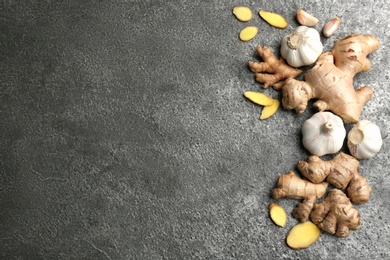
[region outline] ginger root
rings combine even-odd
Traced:
[[[288,232],[286,238],[286,242],[288,245],[290,247],[297,250],[306,248],[313,244],[313,243],[317,241],[321,234],[320,230],[316,225],[309,221],[306,222],[297,224]]]
[[[267,88],[272,85],[275,89],[282,87],[282,85],[275,84],[285,78],[296,78],[303,71],[292,67],[285,63],[283,59],[277,59],[270,49],[270,48],[266,46],[262,47],[261,46],[257,46],[256,50],[258,54],[263,60],[263,62],[257,62],[249,61],[248,64],[249,67],[252,72],[256,73],[256,81],[257,81],[263,84],[263,88]],[[267,73],[261,73],[265,71]]]
[[[315,184],[297,177],[294,172],[291,171],[288,173],[280,176],[278,182],[276,186],[272,192],[272,196],[276,199],[281,198],[304,199],[293,211],[293,216],[303,222],[307,221],[314,204],[316,200],[320,198],[325,194],[328,184],[329,183],[324,182],[317,184]]]
[[[276,203],[273,202],[269,204],[269,213],[271,218],[276,225],[283,227],[286,225],[287,221],[287,215],[283,207],[280,205]]]
[[[311,220],[321,229],[329,233],[334,234],[339,237],[349,237],[349,230],[356,230],[360,225],[360,216],[359,212],[355,209],[346,195],[340,190],[335,189],[330,191],[325,199],[320,203],[314,205],[314,209],[310,216]]]
[[[373,91],[371,87],[365,86],[355,90],[353,84],[353,78],[357,73],[368,71],[371,65],[366,56],[379,49],[380,45],[380,41],[375,37],[371,35],[352,34],[335,42],[334,46],[331,52],[325,52],[320,55],[314,67],[305,73],[305,81],[299,81],[294,79],[298,71],[284,63],[275,61],[275,57],[267,47],[257,47],[258,53],[264,59],[264,64],[260,65],[249,61],[252,71],[256,73],[256,80],[263,84],[265,88],[273,84],[275,89],[282,89],[282,101],[283,107],[289,110],[295,109],[299,113],[304,113],[310,99],[318,99],[313,105],[317,110],[322,111],[329,110],[342,118],[347,123],[358,123],[361,112],[365,103],[372,99]],[[275,83],[284,79],[286,80],[275,85]]]
[[[300,171],[305,178],[314,183],[320,183],[326,180],[330,184],[339,189],[347,189],[348,196],[352,202],[361,204],[365,203],[369,200],[371,192],[371,187],[368,183],[367,179],[359,174],[359,161],[353,157],[342,152],[341,152],[331,160],[325,161],[314,155],[309,157],[306,161],[299,161],[297,165],[298,170]]]

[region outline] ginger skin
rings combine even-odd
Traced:
[[[360,222],[360,213],[355,209],[346,195],[340,190],[335,189],[330,191],[325,199],[320,203],[314,205],[314,209],[310,216],[311,220],[321,229],[329,233],[334,234],[339,237],[349,237],[349,231],[358,229]]]
[[[366,56],[380,48],[380,42],[375,36],[367,35],[352,34],[335,42],[334,46],[331,52],[325,52],[320,55],[314,67],[305,73],[305,81],[301,81],[295,80],[294,68],[287,69],[288,65],[284,64],[281,70],[274,69],[275,65],[275,56],[267,51],[266,47],[257,47],[259,54],[263,59],[265,64],[258,66],[251,61],[249,65],[253,72],[257,73],[256,78],[257,82],[263,83],[265,88],[271,85],[277,90],[282,89],[282,99],[283,107],[289,110],[295,109],[299,113],[304,113],[310,99],[318,99],[313,105],[317,110],[322,111],[329,110],[342,118],[347,123],[357,123],[364,105],[367,102],[372,99],[373,91],[371,87],[365,86],[355,90],[353,84],[353,78],[357,73],[368,71],[371,66],[370,62]],[[286,79],[285,81],[274,84],[282,79]]]
[[[331,160],[325,161],[314,155],[309,157],[306,161],[299,161],[297,165],[298,170],[300,171],[305,178],[314,183],[320,183],[325,181],[337,188],[342,189],[347,189],[348,196],[352,202],[361,204],[365,203],[369,200],[372,188],[368,183],[367,179],[359,174],[359,161],[353,157],[342,152],[341,152]]]
[[[312,183],[308,181],[302,179],[297,176],[291,171],[288,173],[280,176],[277,184],[272,193],[273,198],[277,199],[282,198],[303,199],[303,201],[294,209],[292,214],[296,218],[300,220],[300,222],[305,222],[308,218],[316,200],[320,198],[325,194],[328,184],[324,182],[317,184]]]

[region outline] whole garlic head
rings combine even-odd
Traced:
[[[361,120],[352,128],[348,134],[348,140],[347,145],[350,151],[351,155],[358,159],[367,159],[372,157],[378,153],[381,148],[382,144],[382,139],[379,127],[371,121],[365,120]]]
[[[281,41],[281,55],[287,62],[290,66],[295,67],[299,67],[313,64],[317,60],[323,49],[323,45],[321,41],[319,32],[316,29],[305,26],[299,26],[295,31],[290,34],[284,36]]]
[[[342,148],[346,135],[346,131],[342,119],[330,112],[318,112],[303,123],[301,131],[303,136],[303,144],[306,149],[313,155],[322,156],[328,154],[333,154],[337,152]]]

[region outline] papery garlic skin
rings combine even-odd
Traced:
[[[348,135],[348,140],[347,145],[352,156],[358,159],[367,159],[371,158],[377,154],[380,150],[383,142],[382,139],[379,127],[371,121],[366,120],[362,120],[355,124],[354,126],[350,131]]]
[[[323,45],[321,41],[319,32],[316,29],[305,26],[299,26],[295,31],[290,34],[284,36],[281,41],[281,47],[280,51],[281,55],[287,62],[290,66],[295,67],[299,67],[314,64],[323,50]]]
[[[330,112],[318,112],[303,123],[302,128],[303,144],[306,149],[313,155],[322,156],[328,154],[333,154],[337,152],[342,148],[346,135],[346,131],[342,119]]]

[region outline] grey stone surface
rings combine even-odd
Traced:
[[[130,0],[96,1],[4,1],[0,2],[0,117],[1,145],[0,170],[0,259],[390,259],[390,237],[389,112],[389,5],[384,1],[252,1],[146,1]],[[295,164],[310,154],[301,146],[300,125],[316,111],[309,109],[302,115],[281,109],[276,115],[265,121],[258,120],[261,108],[242,98],[243,91],[262,89],[246,66],[248,60],[257,60],[255,45],[267,45],[277,52],[281,36],[297,27],[293,13],[301,6],[322,20],[316,28],[320,30],[326,21],[336,16],[341,17],[342,23],[335,36],[329,39],[322,38],[326,51],[330,49],[336,39],[353,32],[374,34],[383,42],[380,50],[371,55],[372,69],[355,77],[355,86],[370,85],[375,89],[373,100],[364,107],[362,118],[374,121],[381,129],[384,142],[381,152],[373,159],[361,161],[361,173],[366,176],[373,187],[372,199],[364,205],[356,205],[361,214],[361,228],[343,240],[324,233],[316,243],[306,250],[294,251],[286,246],[284,239],[287,231],[298,222],[290,216],[286,228],[278,228],[269,220],[267,206],[273,200],[269,195],[279,175],[295,169]],[[260,8],[284,14],[290,26],[284,30],[272,28],[256,14]],[[238,22],[231,13],[233,7],[241,4],[249,6],[254,11],[254,19],[247,23]],[[244,43],[238,40],[238,32],[247,25],[259,26],[259,33],[254,40]],[[280,203],[290,212],[298,204],[296,200],[281,199]],[[277,91],[268,88],[265,93],[274,97],[281,97]]]

